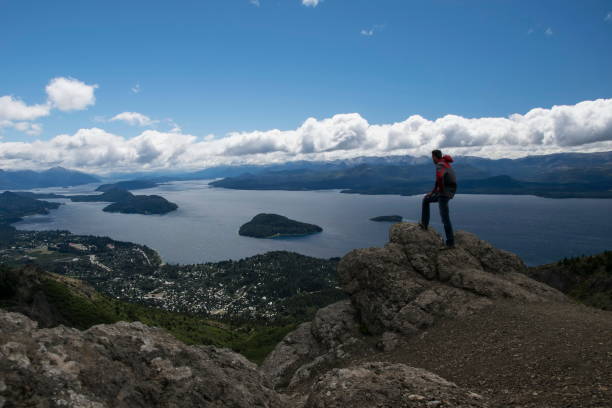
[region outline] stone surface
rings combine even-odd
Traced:
[[[35,322],[23,315],[0,310],[0,375],[2,382],[0,389],[0,400],[8,407],[130,407],[284,407],[280,396],[272,390],[253,364],[240,355],[228,350],[205,346],[187,346],[163,330],[146,326],[140,323],[121,323],[95,326],[85,332],[61,326],[39,330]]]
[[[496,248],[472,234],[460,231],[456,235],[456,249],[445,249],[442,239],[434,230],[422,231],[417,224],[401,223],[393,226],[390,231],[390,241],[385,247],[354,250],[343,258],[338,266],[339,279],[344,290],[349,293],[362,322],[371,334],[381,334],[388,331],[409,335],[431,326],[438,318],[463,316],[488,305],[497,299],[512,299],[522,302],[568,301],[559,291],[524,276],[525,266],[517,255]]]
[[[416,334],[434,325],[439,319],[465,316],[493,304],[496,300],[509,299],[519,302],[567,302],[567,298],[555,289],[526,277],[524,273],[526,268],[520,258],[513,254],[496,248],[472,234],[460,231],[456,235],[456,248],[447,251],[440,236],[433,230],[424,231],[413,223],[399,223],[390,228],[390,242],[383,248],[371,248],[355,250],[346,255],[339,264],[338,273],[342,289],[350,295],[350,300],[336,303],[320,310],[312,322],[303,325],[284,339],[268,357],[261,369],[268,376],[276,387],[288,387],[292,389],[317,375],[322,369],[332,367],[340,361],[350,359],[353,350],[366,347],[373,343],[386,352],[400,346],[403,337]],[[374,342],[368,342],[363,333],[380,337]]]
[[[351,347],[358,347],[360,335],[354,308],[349,299],[328,306],[319,310],[311,323],[305,323],[286,336],[276,348],[270,353],[261,366],[261,371],[271,380],[275,387],[295,386],[301,382],[310,378],[322,368],[331,364],[335,361],[341,360],[351,357]]]
[[[485,399],[478,394],[459,388],[454,384],[434,374],[422,369],[410,367],[403,364],[394,364],[375,362],[342,369],[334,369],[319,377],[313,385],[311,393],[305,405],[306,408],[339,408],[343,407],[360,408],[383,407],[393,408],[432,407],[440,406],[450,408],[455,407],[468,408],[487,407]]]

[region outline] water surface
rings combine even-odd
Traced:
[[[158,251],[167,263],[194,263],[242,258],[274,250],[287,250],[318,257],[342,256],[351,249],[384,245],[388,239],[389,223],[371,222],[369,218],[381,215],[401,215],[408,221],[417,221],[420,213],[420,196],[407,197],[387,195],[374,196],[341,194],[337,191],[247,191],[210,188],[207,181],[171,182],[153,189],[135,191],[136,194],[158,194],[179,205],[179,210],[162,216],[114,214],[101,211],[107,203],[75,203],[65,200],[57,200],[66,203],[47,215],[32,216],[14,225],[21,230],[68,230],[76,234],[103,235],[115,239],[145,244]],[[612,200],[598,199],[552,199],[529,196],[485,195],[458,195],[451,202],[451,218],[456,229],[463,229],[474,233],[498,247],[517,253],[530,265],[555,261],[567,257],[600,252],[612,248]],[[260,212],[277,213],[299,221],[317,224],[325,230],[321,234],[289,239],[257,239],[238,235],[238,228]],[[68,189],[45,189],[40,191],[75,194],[92,191],[96,184]],[[435,203],[432,207],[432,226],[442,232]]]

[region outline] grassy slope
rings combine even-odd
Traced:
[[[231,348],[259,364],[273,348],[287,333],[295,328],[294,324],[267,327],[253,325],[236,327],[190,315],[169,312],[144,306],[119,301],[102,295],[78,280],[53,274],[46,274],[43,280],[43,290],[49,302],[59,310],[63,317],[74,327],[83,330],[97,324],[113,323],[119,321],[139,321],[148,325],[164,328],[180,340],[188,344],[200,344]]]

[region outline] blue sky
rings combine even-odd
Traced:
[[[95,101],[63,110],[51,102],[48,113],[24,122],[5,114],[2,143],[48,141],[60,134],[75,135],[79,130],[95,128],[127,140],[149,130],[195,136],[194,144],[212,133],[217,141],[230,132],[265,132],[273,129],[298,130],[310,116],[321,121],[339,114],[357,114],[370,125],[399,123],[416,114],[433,121],[450,114],[465,118],[501,117],[541,108],[612,98],[612,1],[587,1],[323,0],[306,6],[301,0],[97,1],[63,1],[0,0],[0,97],[7,96],[28,106],[50,104],[45,88],[53,78],[74,79],[92,87]],[[17,163],[13,146],[4,159],[0,150],[0,165],[50,164],[53,160],[30,157]],[[150,119],[146,126],[131,126],[123,120],[109,120],[122,112],[136,112]],[[277,141],[265,139],[262,146],[234,156],[248,156],[255,161],[253,154],[268,154],[268,160],[284,160],[277,152],[264,146]],[[585,141],[601,143],[587,148],[607,149],[607,115],[602,134]],[[318,153],[347,148],[332,149],[323,141]],[[285,159],[298,151],[282,147]],[[471,146],[474,135],[460,143]],[[555,143],[555,149],[563,151],[563,143]],[[223,148],[217,147],[215,155],[223,154]],[[298,154],[313,153],[303,148]]]

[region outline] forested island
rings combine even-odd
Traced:
[[[178,205],[169,201],[162,197],[157,195],[137,195],[129,199],[116,202],[105,207],[102,211],[114,213],[117,212],[125,214],[142,214],[146,215],[151,214],[162,215],[174,211],[178,208]]]
[[[50,209],[57,209],[61,204],[34,199],[26,195],[6,191],[0,195],[0,223],[7,224],[20,221],[22,217],[37,214],[48,214]]]
[[[178,205],[169,201],[162,197],[157,195],[135,195],[126,190],[118,188],[113,188],[101,194],[95,195],[83,195],[69,197],[74,202],[112,202],[102,210],[106,212],[117,212],[127,214],[153,214],[162,215],[173,211],[177,209]]]
[[[403,219],[403,217],[398,215],[389,215],[385,216],[379,216],[371,218],[370,219],[371,221],[380,222],[401,222]]]
[[[280,215],[274,214],[266,214],[262,213],[257,215],[249,222],[241,226],[239,231],[239,235],[257,238],[272,238],[298,236],[302,236],[322,232],[322,228],[316,225],[296,221]]]

